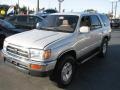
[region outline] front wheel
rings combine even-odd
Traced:
[[[56,76],[57,74],[56,79],[57,83],[59,87],[63,87],[69,85],[71,82],[72,81],[75,69],[75,59],[71,56],[64,56],[66,57],[62,57],[58,63],[56,71]]]

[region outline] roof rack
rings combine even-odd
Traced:
[[[92,13],[97,13],[97,11],[92,9],[88,9],[83,12]]]

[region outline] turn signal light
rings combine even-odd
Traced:
[[[30,69],[37,70],[42,69],[42,66],[40,65],[35,64],[31,64],[30,67]]]
[[[45,52],[44,50],[43,58],[45,59],[49,59],[51,56],[51,50],[46,50]]]

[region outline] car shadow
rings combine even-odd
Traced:
[[[82,64],[77,67],[77,71],[73,80],[73,82],[64,90],[120,90],[120,54],[119,56],[120,50],[120,45],[110,45],[109,47],[107,56],[105,58],[101,58],[95,57],[88,61],[83,64]]]

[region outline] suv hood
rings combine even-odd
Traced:
[[[44,47],[53,42],[57,41],[66,37],[70,35],[71,33],[56,32],[50,31],[41,30],[33,29],[35,30],[28,31],[14,35],[7,38],[4,40],[6,41],[11,44],[12,44],[25,47],[28,48],[33,48],[44,49]]]

